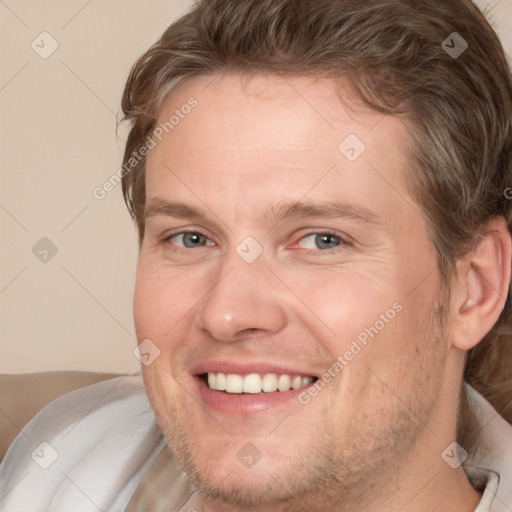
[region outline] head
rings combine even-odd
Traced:
[[[489,391],[500,386],[481,378],[504,345],[497,337],[509,319],[504,308],[510,277],[510,204],[506,192],[512,184],[512,86],[506,58],[494,32],[472,2],[371,0],[357,3],[343,0],[300,1],[225,0],[203,2],[172,25],[132,69],[123,98],[124,117],[132,123],[125,153],[124,196],[138,227],[141,244],[134,307],[137,336],[157,346],[161,356],[143,369],[148,394],[167,440],[194,484],[213,499],[248,504],[285,502],[342,488],[355,499],[384,467],[404,468],[414,458],[425,456],[427,467],[437,464],[424,453],[426,446],[456,439],[469,451],[477,442],[462,387],[464,375]],[[239,394],[208,390],[205,378],[228,373],[231,386],[257,390],[265,373],[283,375],[279,385],[286,390],[288,373],[296,377],[297,390]],[[449,51],[464,49],[454,31],[468,44],[460,55]]]

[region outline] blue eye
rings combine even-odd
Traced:
[[[338,236],[333,234],[327,233],[313,233],[302,238],[298,243],[299,246],[306,249],[313,249],[311,250],[320,249],[324,250],[329,249],[333,249],[343,244],[343,240]]]
[[[172,236],[167,239],[172,243],[180,247],[191,248],[203,247],[209,245],[214,245],[206,236],[201,233],[197,232],[184,232]]]

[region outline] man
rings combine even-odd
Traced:
[[[407,0],[208,0],[172,25],[132,69],[123,98],[123,112],[131,123],[122,172],[125,198],[138,227],[141,242],[133,309],[145,387],[158,427],[136,377],[117,378],[67,394],[43,409],[15,441],[0,470],[5,510],[46,510],[361,511],[512,511],[512,442],[511,411],[511,343],[506,330],[511,260],[511,229],[512,84],[506,58],[494,32],[470,0],[411,2]],[[36,458],[52,462],[43,470],[33,467]],[[503,417],[474,388],[462,382],[464,378],[486,395]]]

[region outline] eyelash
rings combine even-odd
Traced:
[[[343,249],[350,245],[350,244],[345,238],[334,232],[326,230],[328,231],[312,231],[301,236],[298,241],[293,243],[291,247],[297,246],[302,241],[312,236],[332,236],[340,241],[339,245],[328,249],[302,249],[306,251],[318,253],[333,253]],[[179,250],[188,251],[195,248],[191,248],[183,247],[174,245],[171,241],[172,238],[182,235],[191,234],[197,234],[206,237],[211,242],[210,238],[206,234],[199,230],[186,230],[180,232],[174,233],[164,238],[163,242],[172,245],[175,250]],[[202,248],[206,246],[200,246],[197,248]]]

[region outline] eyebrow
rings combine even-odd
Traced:
[[[366,224],[383,225],[383,223],[375,213],[364,207],[351,204],[341,201],[329,202],[320,204],[304,201],[289,202],[284,201],[268,208],[264,215],[267,220],[276,223],[288,218],[349,218]]]
[[[383,223],[375,213],[366,208],[340,201],[324,203],[315,203],[303,201],[282,201],[266,209],[263,215],[267,222],[275,224],[289,218],[348,218],[363,223],[382,227]],[[147,200],[144,215],[145,219],[157,216],[168,216],[176,218],[185,218],[200,221],[207,221],[206,215],[203,210],[178,202],[170,202],[164,199],[155,197]]]
[[[159,198],[151,198],[146,202],[144,212],[144,218],[146,219],[157,216],[168,216],[178,218],[190,218],[200,220],[206,219],[206,217],[203,211],[179,202],[172,202]]]

